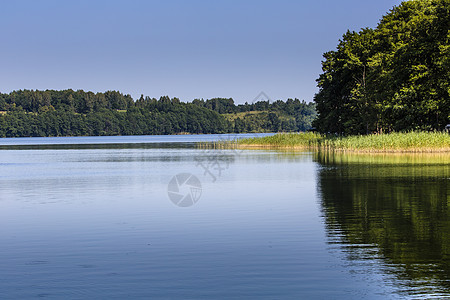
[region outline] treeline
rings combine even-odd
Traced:
[[[24,137],[29,136],[33,137],[46,136],[79,136],[126,135],[140,135],[173,134],[185,132],[194,133],[218,133],[229,132],[229,124],[225,119],[215,112],[187,105],[179,105],[168,108],[164,111],[151,111],[133,107],[124,112],[105,109],[87,114],[76,114],[71,112],[54,110],[35,114],[22,111],[13,111],[0,117],[0,137]]]
[[[272,103],[269,101],[259,101],[251,104],[247,103],[243,104],[235,105],[233,99],[229,98],[212,98],[214,99],[204,100],[195,99],[192,103],[198,106],[210,109],[224,115],[233,125],[233,131],[238,133],[247,132],[266,132],[264,131],[277,132],[305,131],[312,128],[312,123],[317,114],[314,103],[307,103],[298,99],[289,99],[285,101],[278,100]]]
[[[240,113],[254,111],[281,111],[293,116],[297,113],[306,112],[307,109],[312,115],[315,111],[315,105],[312,103],[307,103],[298,99],[288,99],[285,101],[278,100],[273,102],[267,101],[258,101],[254,103],[248,103],[235,105],[233,98],[213,98],[208,100],[196,99],[192,101],[193,104],[213,110],[221,114]]]
[[[325,53],[322,65],[323,72],[318,79],[319,91],[315,98],[319,115],[314,124],[319,131],[343,134],[363,134],[375,132],[382,132],[416,130],[442,130],[450,120],[450,0],[423,0],[421,1],[406,1],[386,14],[375,29],[366,28],[358,32],[347,32],[339,43],[336,50]]]
[[[8,94],[0,94],[0,111],[9,111],[22,110],[26,112],[40,113],[52,110],[65,111],[84,114],[92,112],[97,112],[103,109],[124,110],[136,106],[130,95],[124,95],[117,91],[108,91],[104,93],[99,93],[87,92],[80,90],[76,91],[70,90],[57,91],[53,90],[40,91],[36,90],[21,90],[15,91]]]
[[[232,99],[195,100],[191,103],[181,102],[178,98],[160,97],[159,99],[142,96],[135,102],[130,95],[125,95],[116,91],[110,91],[103,93],[67,90],[60,91],[48,90],[44,91],[28,90],[21,90],[5,94],[0,94],[0,137],[51,136],[124,135],[142,135],[196,133],[219,133],[275,131],[296,131],[300,128],[307,129],[311,127],[311,122],[315,114],[314,104],[302,102],[298,100],[278,101],[272,104],[267,102],[241,105],[235,105]],[[218,108],[225,106],[229,109],[225,111]],[[212,103],[216,103],[214,107],[207,107]],[[246,116],[249,111],[251,116]]]

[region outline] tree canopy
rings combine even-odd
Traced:
[[[322,68],[323,72],[317,79],[319,90],[314,99],[317,105],[318,117],[313,124],[319,131],[343,134],[363,134],[377,132],[416,130],[442,130],[450,120],[450,0],[414,0],[404,2],[387,13],[380,21],[375,29],[365,28],[358,32],[347,31],[339,42],[336,50],[325,53]]]
[[[297,100],[277,101],[273,103],[265,102],[259,102],[252,104],[235,105],[233,99],[217,98],[206,100],[195,100],[191,103],[183,103],[180,99],[163,96],[158,99],[142,96],[135,102],[130,95],[125,95],[117,91],[108,91],[104,93],[98,93],[68,90],[59,91],[51,90],[42,91],[34,90],[21,90],[5,94],[0,93],[0,137],[51,136],[110,135],[148,135],[157,134],[204,133],[224,133],[293,131],[309,129],[315,116],[315,104]]]

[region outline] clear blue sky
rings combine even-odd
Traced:
[[[119,90],[136,98],[142,94],[158,98],[162,95],[177,97],[184,101],[190,101],[196,98],[233,97],[237,103],[250,102],[263,90],[272,100],[279,99],[296,98],[311,101],[317,90],[315,80],[321,71],[322,53],[334,49],[339,39],[347,29],[358,30],[363,27],[375,27],[383,14],[402,1],[389,0],[367,1],[353,0],[241,1],[162,0],[158,1],[79,0],[73,1],[26,0],[8,1],[0,0],[2,10],[0,20],[0,91],[4,93],[20,89],[80,89],[94,91]]]

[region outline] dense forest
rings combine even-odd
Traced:
[[[235,105],[233,99],[218,98],[206,100],[195,100],[190,103],[181,102],[178,98],[171,98],[164,96],[158,99],[142,96],[135,102],[130,95],[125,95],[116,91],[108,91],[104,93],[98,93],[68,90],[59,91],[51,90],[42,91],[32,90],[21,90],[5,94],[0,93],[0,137],[79,136],[91,135],[95,136],[108,135],[144,135],[194,133],[232,133],[257,132],[302,131],[311,128],[311,123],[315,116],[315,104],[297,100],[277,101],[272,103],[262,101],[252,104]]]
[[[450,0],[423,0],[421,1],[406,1],[386,14],[375,29],[365,28],[358,32],[348,31],[339,42],[336,50],[325,53],[322,65],[323,72],[318,79],[319,92],[315,96],[318,116],[313,125],[322,133],[359,134],[414,130],[442,130],[450,119]]]

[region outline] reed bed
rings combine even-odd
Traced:
[[[342,151],[369,152],[450,152],[450,134],[443,132],[432,132],[410,131],[412,132],[400,133],[378,134],[351,136],[329,136],[311,132],[303,133],[295,133],[277,134],[272,136],[257,138],[243,139],[233,142],[241,148],[282,148],[305,149],[322,149]]]
[[[292,148],[311,148],[319,146],[326,137],[320,134],[311,132],[307,132],[305,133],[282,133],[270,136],[253,138],[249,138],[239,139],[237,142],[240,147],[248,148],[259,147],[269,147]]]

